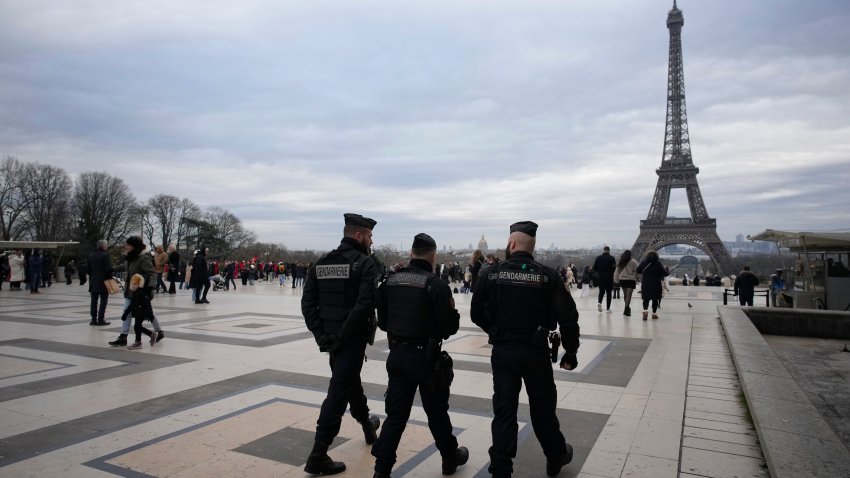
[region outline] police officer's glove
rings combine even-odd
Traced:
[[[341,342],[337,336],[332,334],[323,334],[318,337],[317,340],[321,352],[333,352],[338,349]]]
[[[560,368],[567,370],[572,370],[576,368],[578,364],[577,358],[577,354],[567,354],[565,353],[560,362]]]

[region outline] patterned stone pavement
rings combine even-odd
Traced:
[[[106,345],[118,332],[121,300],[111,300],[107,314],[113,325],[101,328],[88,326],[88,296],[84,286],[56,284],[37,295],[0,290],[0,477],[81,477],[308,476],[302,471],[329,376],[326,355],[319,353],[300,315],[300,290],[260,282],[255,286],[210,293],[210,305],[193,305],[187,291],[157,297],[154,307],[166,333],[166,340],[136,351]],[[622,300],[615,300],[612,313],[597,312],[595,297],[583,298],[573,291],[581,313],[582,343],[579,369],[572,372],[556,370],[559,418],[568,441],[575,447],[575,458],[559,476],[572,477],[766,476],[760,450],[743,404],[715,309],[721,302],[719,288],[676,287],[664,298],[659,320],[641,321],[639,313],[627,319],[622,316]],[[454,476],[487,477],[492,385],[486,336],[469,321],[469,295],[455,295],[462,318],[460,333],[445,344],[454,358],[456,378],[452,388],[451,411],[459,442],[471,450],[471,460]],[[402,441],[394,477],[440,476],[440,460],[428,430],[423,411],[417,405]],[[348,416],[330,454],[349,465],[343,476],[371,476],[373,460],[356,423]],[[545,477],[545,460],[529,423],[527,396],[521,398],[518,456],[515,463],[517,477]],[[382,416],[387,343],[380,330],[375,346],[368,348],[362,376],[372,411]]]

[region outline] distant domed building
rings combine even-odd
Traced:
[[[482,233],[482,236],[478,244],[478,249],[482,251],[482,252],[486,252],[489,250],[487,242]]]

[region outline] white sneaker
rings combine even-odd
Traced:
[[[602,308],[601,302],[599,305],[598,303],[598,311],[601,312],[602,312],[603,309]]]

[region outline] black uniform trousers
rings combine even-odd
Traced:
[[[359,422],[369,419],[369,410],[361,382],[360,375],[365,355],[366,340],[362,338],[345,340],[335,352],[330,353],[330,365],[332,373],[326,398],[323,402],[317,424],[315,441],[330,445],[339,432],[343,415],[350,404],[350,412],[352,417]]]
[[[448,413],[450,389],[437,390],[425,383],[434,373],[434,361],[426,358],[426,347],[413,345],[393,344],[386,365],[388,376],[388,385],[385,403],[386,418],[379,437],[372,448],[372,455],[376,457],[375,471],[390,473],[396,461],[396,451],[410,415],[416,392],[418,387],[424,410],[427,416],[429,428],[442,457],[447,460],[454,460],[458,445]]]
[[[530,417],[535,434],[542,447],[547,459],[558,460],[566,453],[566,441],[560,430],[560,425],[555,412],[557,399],[551,360],[548,350],[535,347],[529,343],[510,342],[493,344],[491,357],[494,385],[493,405],[494,417],[491,428],[493,444],[489,450],[491,460],[490,471],[494,476],[508,476],[513,472],[512,461],[517,451],[517,414],[520,391],[524,380],[529,399]]]

